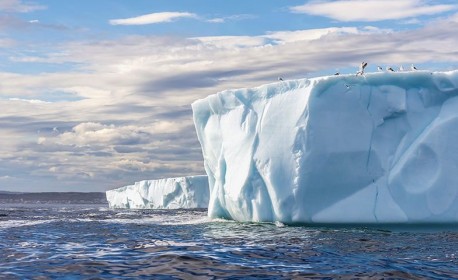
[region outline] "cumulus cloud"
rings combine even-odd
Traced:
[[[425,15],[431,15],[438,14],[457,9],[458,5],[438,4],[430,4],[426,1],[422,0],[405,0],[401,1],[397,0],[335,0],[331,1],[311,1],[303,5],[291,7],[290,12],[322,16],[345,22],[354,21],[365,21],[369,22],[374,21],[401,19],[415,17]]]
[[[48,133],[38,133],[36,144],[21,143],[14,152],[0,154],[0,176],[10,174],[18,174],[17,168],[27,174],[26,177],[37,179],[36,184],[43,189],[51,187],[47,185],[39,186],[40,178],[52,176],[60,183],[62,188],[76,181],[83,191],[86,183],[101,190],[124,185],[133,181],[148,178],[158,178],[191,174],[203,174],[203,166],[198,163],[201,159],[200,150],[193,148],[198,146],[194,131],[190,134],[180,130],[185,128],[179,123],[160,121],[146,126],[104,124],[92,122],[79,123],[70,129],[55,127],[51,128],[53,124],[46,124]],[[14,131],[6,132],[6,138],[12,139]],[[169,137],[177,133],[181,138]],[[180,146],[191,146],[185,149]],[[186,131],[191,127],[187,126]]]
[[[181,18],[197,18],[197,15],[192,13],[186,12],[160,12],[158,13],[153,13],[139,16],[130,18],[118,19],[113,19],[108,22],[112,25],[140,25],[155,24],[160,23],[171,22]]]
[[[175,133],[181,130],[183,125],[180,123],[169,121],[158,121],[146,126],[137,126],[133,125],[117,126],[113,124],[108,125],[94,122],[89,122],[81,123],[73,127],[70,131],[64,132],[49,139],[42,137],[38,138],[38,144],[44,144],[48,141],[61,145],[67,145],[80,147],[97,146],[101,146],[108,147],[118,145],[137,145],[150,143],[156,134],[167,133]],[[58,128],[54,127],[52,132],[59,132]]]

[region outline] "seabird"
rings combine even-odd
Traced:
[[[367,62],[362,62],[360,66],[360,68],[356,75],[363,75],[364,73],[364,69],[366,68],[367,64]]]
[[[379,72],[383,72],[383,70],[381,66],[378,66],[377,69]]]
[[[399,71],[404,71],[404,69],[402,65],[399,67]]]
[[[411,68],[411,70],[414,71],[418,70],[412,63]]]
[[[387,67],[386,70],[391,72],[395,72],[393,68],[391,67]]]
[[[278,77],[279,82],[280,81],[283,81],[283,78],[282,77]]]
[[[339,74],[341,73],[337,72],[333,75],[341,75]]]

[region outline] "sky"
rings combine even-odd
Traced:
[[[413,63],[418,69],[443,70],[458,69],[458,4],[456,0],[324,0],[320,1],[236,0],[77,0],[0,0],[0,190],[33,192],[48,191],[102,191],[131,184],[140,180],[205,174],[202,155],[193,124],[190,103],[225,89],[252,87],[277,81],[278,77],[285,79],[306,78],[341,73],[355,73],[362,60],[368,62],[367,71],[375,71],[377,66],[408,67]]]

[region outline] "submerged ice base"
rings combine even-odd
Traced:
[[[209,189],[207,176],[194,176],[162,179],[156,180],[144,180],[131,185],[112,190],[107,191],[106,195],[110,208],[152,209],[207,208],[209,199]]]
[[[374,73],[363,76],[345,75],[279,82],[256,88],[224,91],[192,103],[195,125],[202,148],[210,186],[209,216],[233,219],[240,221],[278,221],[286,223],[431,223],[458,222],[458,72],[417,72]]]

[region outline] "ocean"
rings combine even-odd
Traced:
[[[288,226],[278,223],[242,223],[224,220],[209,220],[205,209],[191,210],[111,210],[102,200],[77,197],[56,199],[50,194],[45,200],[31,196],[30,200],[0,199],[0,279],[323,279],[458,279],[458,233],[453,227],[427,229],[410,228],[390,229],[359,227],[332,227]]]

